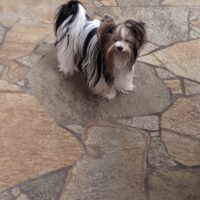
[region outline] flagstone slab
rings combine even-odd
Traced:
[[[28,94],[17,92],[10,92],[5,90],[5,92],[0,91],[0,135],[1,139],[0,148],[0,191],[2,191],[9,187],[47,173],[65,166],[73,164],[84,155],[84,150],[81,144],[67,131],[57,126],[57,125],[54,121],[41,106],[35,97]]]
[[[199,40],[194,40],[186,42],[180,43],[175,44],[169,47],[159,51],[155,52],[153,55],[157,57],[163,65],[165,67],[176,75],[188,78],[200,82],[200,54],[199,48],[200,50],[200,40],[198,39]],[[144,58],[145,60],[145,55]]]
[[[196,94],[200,93],[200,84],[197,83],[192,81],[186,80],[184,80],[184,84],[186,95],[189,95]]]
[[[189,6],[198,6],[200,5],[200,1],[198,0],[188,0],[190,1],[186,0],[165,0],[161,2],[161,5],[167,5],[174,6],[179,5],[184,6],[182,5]]]
[[[9,66],[5,69],[4,69],[2,77],[3,80],[7,80],[9,81],[16,82],[23,78],[28,72],[29,71],[29,67],[28,69],[27,67],[16,62],[11,61]]]
[[[154,167],[170,167],[178,165],[174,162],[174,161],[170,156],[167,151],[160,137],[155,137],[155,136],[151,138],[151,141],[149,153],[149,164]]]
[[[10,1],[5,0],[1,0],[0,11],[1,9],[2,14],[10,13],[21,17],[26,18],[33,20],[48,22],[54,22],[54,17],[57,9],[61,4],[66,3],[66,0],[41,0],[43,1],[37,0],[28,0],[30,1],[22,0],[18,0],[16,4],[15,4]],[[93,8],[93,1],[91,0],[82,0],[82,1],[91,12]]]
[[[145,22],[147,31],[148,41],[152,42],[157,45],[168,45],[176,42],[185,41],[188,39],[188,19],[189,7],[179,6],[175,7],[159,6],[136,7],[135,5],[131,6],[131,1],[134,5],[134,1],[130,0],[126,7],[97,7],[95,10],[95,14],[102,16],[106,13],[114,17],[118,21],[123,21],[129,19],[133,19],[137,21],[141,21]],[[127,1],[122,1],[126,4]],[[149,1],[143,1],[146,2],[151,2]],[[142,1],[137,1],[140,2]]]
[[[61,200],[75,200],[79,199],[84,200],[100,200],[133,199],[137,196],[137,200],[147,200],[147,195],[144,190],[144,181],[146,174],[146,162],[149,143],[149,137],[147,133],[138,129],[127,129],[116,127],[112,125],[95,125],[84,130],[87,155],[77,162],[66,181],[65,187]]]
[[[180,80],[176,79],[172,80],[164,80],[164,82],[170,90],[171,90],[172,94],[182,94],[182,90]]]
[[[192,199],[196,200],[200,199],[200,192],[199,188],[200,178],[200,170],[198,169],[181,169],[177,168],[175,169],[171,168],[173,169],[161,169],[155,170],[152,175],[151,174],[149,178],[150,196],[150,200],[187,200]]]
[[[2,64],[9,65],[10,60],[15,59],[22,56],[30,53],[38,43],[41,40],[45,37],[48,33],[53,31],[53,26],[50,24],[33,22],[33,21],[32,21],[25,20],[21,21],[11,28],[11,30],[7,33],[3,44],[1,49],[0,50],[0,61]]]
[[[199,132],[200,128],[200,96],[199,95],[189,98],[179,98],[171,108],[163,114],[162,119],[162,125],[161,123],[162,130],[161,135],[162,139],[165,143],[168,149],[168,151],[172,157],[182,164],[188,166],[193,166],[200,165],[200,136]]]
[[[172,78],[176,77],[175,76],[175,75],[171,73],[167,70],[162,68],[156,68],[156,71],[159,77],[163,79]]]
[[[145,129],[146,130],[155,131],[159,129],[159,120],[158,116],[138,116],[140,117],[135,117],[123,119],[119,119],[115,120],[115,122],[128,126],[129,126],[137,128]]]
[[[171,102],[171,98],[167,87],[156,76],[153,69],[145,64],[137,63],[134,82],[136,86],[136,91],[128,94],[120,94],[113,101],[108,101],[91,93],[82,74],[76,75],[71,78],[64,77],[62,73],[58,72],[56,54],[52,46],[47,46],[50,48],[39,48],[42,50],[36,53],[45,55],[42,60],[41,58],[29,72],[27,76],[30,87],[30,91],[37,96],[40,101],[55,118],[59,123],[66,124],[81,124],[96,120],[106,120],[114,118],[120,118],[133,116],[146,115],[162,112]]]

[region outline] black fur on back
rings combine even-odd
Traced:
[[[56,33],[61,24],[70,16],[72,15],[72,17],[70,21],[70,23],[73,22],[78,12],[78,4],[82,4],[77,0],[70,0],[69,2],[60,6],[56,15],[55,20],[54,28],[55,34],[56,36]]]

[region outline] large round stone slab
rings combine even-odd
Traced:
[[[5,90],[0,90],[0,136],[1,140],[0,145],[0,191],[26,180],[34,178],[65,166],[74,164],[74,162],[81,158],[84,154],[84,150],[81,144],[67,131],[57,126],[53,119],[49,116],[36,99],[36,98],[28,94],[23,93],[15,88],[8,85]],[[1,84],[6,85],[6,81],[0,83]]]
[[[95,125],[85,130],[85,140],[87,155],[77,162],[66,182],[64,191],[61,200],[75,200],[79,199],[84,200],[126,200],[135,199],[137,196],[137,200],[147,200],[147,195],[144,189],[144,184],[146,173],[146,162],[149,145],[149,137],[147,133],[138,129],[129,129],[119,128],[112,125],[98,126],[100,125]]]
[[[179,162],[187,166],[191,166],[200,165],[200,137],[199,133],[200,127],[200,94],[199,96],[188,98],[179,98],[176,102],[168,111],[163,114],[162,119],[162,132],[161,136],[167,147],[170,154]]]
[[[30,86],[30,91],[37,96],[39,100],[56,119],[61,123],[65,124],[82,123],[94,120],[107,120],[110,118],[116,118],[130,116],[146,115],[161,112],[170,104],[170,95],[166,86],[156,77],[152,68],[144,64],[138,63],[136,70],[136,77],[134,83],[136,86],[136,91],[126,95],[119,95],[113,101],[108,101],[102,98],[93,95],[88,88],[84,77],[80,74],[76,75],[72,78],[67,78],[58,72],[57,65],[56,53],[52,46],[46,45],[41,45],[37,53],[43,54],[43,58],[38,61],[31,70],[28,75]]]

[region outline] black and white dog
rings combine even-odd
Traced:
[[[60,70],[64,72],[65,75],[72,75],[77,71],[83,71],[86,75],[89,87],[93,92],[109,99],[113,99],[118,92],[126,93],[134,90],[133,80],[134,72],[134,65],[141,49],[146,41],[146,34],[143,22],[137,22],[130,19],[117,25],[112,18],[106,15],[104,17],[101,21],[97,20],[92,20],[88,15],[83,5],[78,0],[72,0],[61,6],[56,16],[55,23],[56,44],[58,56],[59,66]]]

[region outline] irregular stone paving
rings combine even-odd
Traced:
[[[28,0],[19,0],[15,3],[5,0],[0,0],[0,150],[0,200],[78,200],[132,200],[200,200],[200,138],[199,134],[200,124],[200,0],[192,0],[82,0],[91,15],[99,19],[105,14],[112,15],[118,22],[129,18],[146,22],[148,41],[141,53],[136,68],[134,83],[136,87],[135,92],[125,95],[120,95],[112,101],[107,101],[91,94],[82,75],[78,74],[72,78],[66,78],[57,69],[57,62],[54,44],[53,26],[55,10],[66,0]]]

